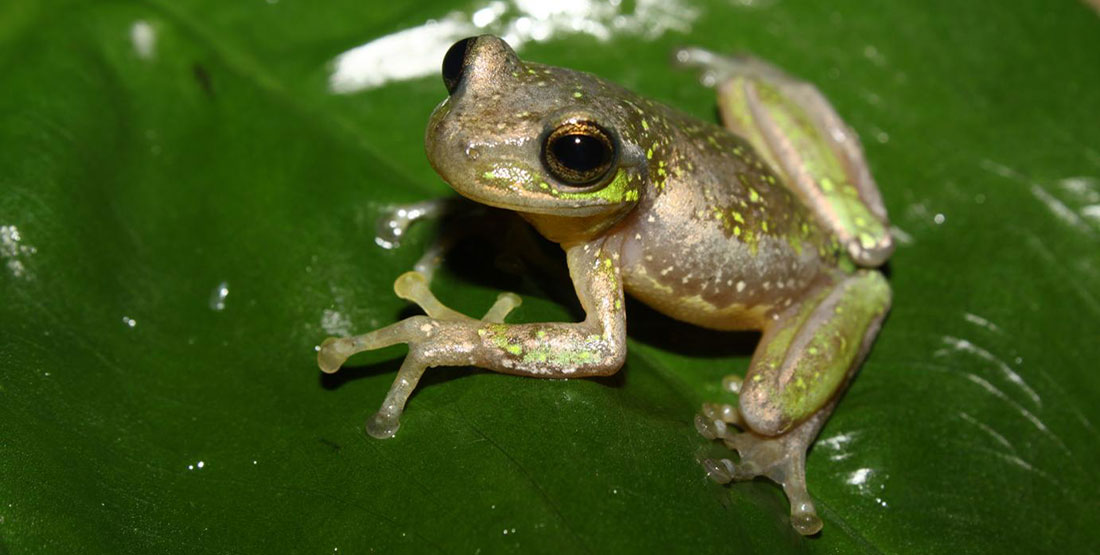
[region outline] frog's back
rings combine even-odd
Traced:
[[[658,310],[676,318],[715,329],[761,329],[770,317],[794,302],[826,272],[833,272],[839,257],[839,245],[834,235],[820,225],[812,212],[748,142],[722,128],[642,99],[646,106],[647,125],[668,137],[650,146],[649,167],[650,181],[646,196],[622,226],[625,239],[624,282],[630,292]]]

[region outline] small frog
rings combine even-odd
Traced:
[[[855,135],[816,89],[755,58],[723,58],[695,48],[679,51],[678,61],[716,76],[722,127],[696,119],[589,74],[520,60],[503,39],[483,35],[454,43],[443,60],[442,77],[449,95],[432,113],[425,136],[429,163],[458,193],[479,203],[517,212],[542,235],[564,248],[571,278],[586,316],[582,322],[507,324],[502,320],[520,299],[504,293],[482,318],[471,318],[442,305],[429,290],[429,268],[406,273],[395,282],[395,293],[418,304],[426,312],[364,335],[325,340],[317,356],[322,371],[334,372],[354,353],[405,342],[410,349],[381,408],[367,423],[368,434],[380,438],[393,436],[407,400],[427,367],[475,366],[513,375],[560,379],[615,374],[623,364],[626,352],[625,292],[670,317],[715,330],[762,330],[762,338],[744,378],[727,377],[726,388],[739,393],[739,405],[705,404],[695,423],[701,434],[739,452],[739,458],[702,461],[709,477],[721,483],[764,476],[782,485],[790,502],[792,526],[802,534],[815,534],[822,526],[805,486],[804,456],[868,351],[891,304],[891,288],[878,270],[893,251],[886,212]]]

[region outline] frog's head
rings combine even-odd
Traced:
[[[585,73],[523,62],[503,40],[489,35],[464,39],[451,47],[443,60],[443,80],[450,95],[433,111],[426,133],[426,151],[433,168],[459,193],[480,203],[520,212],[551,240],[570,241],[595,235],[614,225],[639,202],[647,172],[644,150],[629,141],[632,118],[637,119],[623,103],[625,90]]]

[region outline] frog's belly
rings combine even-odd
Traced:
[[[763,329],[778,312],[798,302],[819,276],[822,266],[815,249],[802,249],[798,253],[786,240],[764,237],[752,246],[730,239],[723,234],[697,230],[666,230],[658,243],[642,239],[642,233],[629,234],[622,246],[622,276],[626,291],[656,310],[673,318],[704,327],[722,330]]]
[[[734,303],[720,307],[710,303],[698,295],[686,297],[677,296],[659,283],[643,274],[635,279],[625,280],[626,290],[632,296],[642,301],[659,312],[673,318],[703,327],[720,330],[759,330],[765,327],[772,305],[758,304],[750,306],[743,303]]]

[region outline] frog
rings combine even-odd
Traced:
[[[431,263],[421,263],[395,280],[395,295],[419,305],[424,312],[362,335],[324,340],[317,361],[323,372],[335,372],[355,353],[405,343],[409,350],[380,409],[367,421],[367,433],[379,439],[396,434],[407,400],[428,367],[471,366],[517,376],[558,379],[606,376],[619,372],[627,356],[626,294],[673,319],[720,331],[755,330],[762,334],[744,376],[728,375],[722,387],[737,395],[737,403],[706,402],[693,422],[700,435],[728,446],[730,457],[700,460],[707,476],[722,484],[765,477],[779,484],[790,502],[790,523],[799,534],[814,535],[824,527],[805,485],[805,455],[867,355],[892,303],[892,291],[881,269],[894,249],[886,210],[856,134],[815,87],[751,56],[724,57],[699,48],[683,48],[674,56],[678,65],[702,71],[716,84],[721,125],[696,118],[589,73],[525,61],[501,38],[486,34],[454,42],[443,58],[442,76],[448,95],[429,116],[424,145],[431,167],[461,196],[483,205],[516,213],[540,235],[563,248],[568,272],[585,317],[571,322],[505,323],[522,299],[503,292],[479,319],[446,307],[431,291]],[[398,232],[418,215],[436,211],[437,205],[420,205],[387,224]]]

